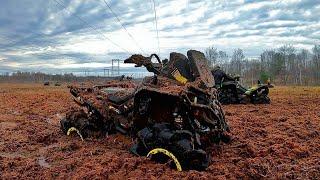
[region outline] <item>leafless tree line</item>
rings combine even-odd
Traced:
[[[245,57],[242,49],[235,49],[232,55],[228,56],[226,52],[219,50],[213,46],[206,49],[206,56],[211,66],[218,65],[229,74],[240,75],[240,76],[245,84],[249,85],[255,84],[259,80],[265,83],[269,78],[272,83],[279,85],[320,85],[320,45],[314,45],[311,51],[304,49],[298,49],[291,45],[284,45],[280,47],[281,48],[264,50],[258,58],[250,59]]]
[[[19,71],[11,74],[7,73],[6,74],[0,75],[0,82],[6,82],[25,83],[31,82],[34,83],[53,82],[79,82],[95,80],[103,80],[107,79],[105,77],[89,76],[81,77],[73,75],[72,73],[68,74],[62,74],[64,75],[58,74],[54,75],[42,73],[43,72],[23,72]]]
[[[253,85],[260,79],[264,84],[269,78],[275,85],[320,85],[320,45],[314,45],[311,51],[304,49],[298,49],[291,45],[284,45],[279,48],[264,50],[258,58],[250,59],[246,58],[242,49],[235,49],[230,57],[225,51],[219,50],[213,46],[206,49],[206,56],[211,66],[218,65],[228,73],[235,75],[240,75],[242,82],[248,85]],[[92,76],[93,77],[79,77],[72,74],[55,75],[51,75],[39,72],[22,72],[18,71],[9,75],[8,73],[6,74],[0,75],[0,82],[37,82],[52,81],[65,82],[82,81],[103,78],[105,81],[105,78]]]

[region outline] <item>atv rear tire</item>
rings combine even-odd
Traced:
[[[172,153],[178,160],[181,165],[183,170],[187,170],[191,169],[198,170],[204,170],[208,167],[209,163],[209,158],[205,151],[199,148],[195,147],[191,132],[185,130],[181,131],[182,130],[176,130],[172,129],[170,125],[166,123],[159,123],[154,125],[150,128],[146,127],[138,132],[138,137],[137,142],[131,150],[132,150],[134,154],[138,154],[144,156],[149,152],[154,149],[158,148],[165,149]]]
[[[60,122],[60,127],[64,134],[67,134],[68,130],[72,127],[78,129],[83,138],[86,138],[93,135],[95,136],[99,136],[103,134],[103,132],[104,132],[102,128],[98,126],[100,124],[95,124],[93,117],[87,115],[83,110],[79,109],[80,110],[72,110],[67,113],[65,118],[61,119]]]

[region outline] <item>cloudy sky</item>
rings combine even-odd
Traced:
[[[0,0],[0,72],[21,70],[26,71],[33,70],[51,72],[67,72],[92,68],[101,69],[110,65],[112,58],[123,59],[134,53],[140,53],[146,55],[153,53],[160,53],[161,58],[167,58],[168,54],[173,51],[184,53],[189,49],[197,49],[202,51],[207,47],[212,45],[231,54],[234,48],[242,48],[247,57],[259,55],[263,49],[275,48],[283,44],[292,44],[299,48],[305,48],[309,49],[315,44],[320,44],[320,0],[196,0],[154,0],[158,20],[159,40],[159,50],[155,24],[152,0],[17,0]],[[109,5],[118,18],[116,18],[107,5]]]

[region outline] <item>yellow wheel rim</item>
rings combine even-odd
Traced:
[[[156,148],[152,150],[147,154],[147,157],[151,157],[149,156],[157,154],[159,153],[163,153],[164,154],[173,160],[176,166],[177,170],[178,171],[182,171],[182,168],[180,163],[176,157],[169,151],[165,149],[161,148]]]
[[[82,141],[84,141],[83,137],[78,129],[74,127],[72,127],[68,129],[67,133],[68,137],[72,132],[76,132],[80,137]]]

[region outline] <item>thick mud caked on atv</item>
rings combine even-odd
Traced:
[[[130,150],[135,154],[143,156],[153,154],[152,159],[160,159],[165,160],[164,155],[173,158],[176,163],[180,164],[183,170],[192,169],[203,170],[209,165],[209,157],[205,150],[212,143],[218,143],[220,140],[225,141],[229,138],[224,133],[230,130],[225,120],[224,113],[217,99],[217,93],[214,87],[213,77],[206,63],[203,53],[191,50],[187,52],[188,57],[178,53],[171,53],[169,62],[162,63],[157,55],[152,55],[148,58],[141,55],[133,55],[129,58],[125,60],[125,63],[135,63],[138,67],[144,65],[148,71],[153,72],[155,76],[147,77],[140,83],[122,78],[119,80],[111,81],[103,85],[88,87],[81,87],[71,86],[70,91],[75,101],[83,108],[77,111],[73,110],[67,113],[66,118],[60,121],[63,132],[67,134],[71,127],[76,130],[85,137],[92,135],[102,135],[119,132],[135,138],[137,143]],[[157,57],[158,63],[151,63],[151,57]]]
[[[268,96],[269,92],[269,88],[268,87],[264,85],[260,85],[260,86],[250,88],[245,92],[250,98],[251,103],[258,104],[269,104],[270,102],[270,98]]]
[[[218,99],[220,103],[225,104],[244,104],[248,103],[259,104],[268,104],[270,103],[270,99],[268,96],[269,92],[269,88],[265,85],[258,85],[248,89],[244,87],[237,81],[236,80],[232,81],[228,80],[230,81],[223,81],[218,89]]]
[[[238,76],[234,77],[227,74],[218,66],[215,66],[211,71],[212,74],[214,78],[215,84],[217,88],[218,92],[218,99],[220,103],[225,104],[244,104],[248,103],[259,104],[269,104],[270,102],[270,98],[268,97],[269,89],[267,85],[263,85],[259,83],[258,84],[257,86],[252,87],[248,89],[241,85],[239,82],[240,77]]]

